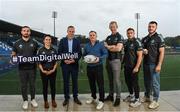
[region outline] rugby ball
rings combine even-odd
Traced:
[[[91,63],[95,61],[96,59],[97,58],[93,55],[87,55],[84,57],[84,61],[87,63]]]

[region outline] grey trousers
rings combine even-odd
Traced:
[[[35,98],[35,84],[36,74],[36,70],[32,69],[34,70],[19,70],[19,75],[21,87],[21,91],[24,102],[25,101],[29,100],[28,99],[28,91],[27,93],[28,89],[28,84],[29,86],[30,93],[31,97],[31,100]]]
[[[121,67],[121,63],[120,59],[116,59],[112,60],[107,60],[107,67],[106,65],[107,69],[109,82],[109,95],[113,96],[114,93],[116,93],[116,97],[119,98],[121,97],[121,86],[120,75]]]

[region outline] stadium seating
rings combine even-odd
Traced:
[[[3,72],[9,71],[8,70],[13,68],[17,66],[13,65],[12,65],[8,62],[10,62],[10,56],[12,49],[12,47],[1,41],[0,42],[0,70],[1,74]]]

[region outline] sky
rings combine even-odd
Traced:
[[[180,0],[0,0],[0,19],[16,24],[21,25],[26,25],[30,26],[34,30],[35,30],[49,34],[53,35],[53,26],[52,11],[57,11],[58,14],[56,20],[56,36],[60,38],[66,36],[67,26],[71,25],[75,26],[76,30],[76,34],[88,35],[88,33],[91,29],[97,31],[98,39],[103,41],[110,33],[108,26],[110,21],[114,20],[117,21],[119,26],[118,30],[126,39],[126,29],[130,27],[134,28],[136,31],[136,24],[135,13],[140,13],[139,28],[139,39],[145,36],[148,34],[147,29],[148,22],[154,20],[158,22],[158,33],[162,34],[164,37],[171,36],[175,36],[180,35]]]

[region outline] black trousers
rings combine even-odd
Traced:
[[[69,93],[70,94],[69,90],[70,88],[70,76],[72,79],[72,84],[73,98],[77,98],[78,96],[78,71],[79,67],[76,65],[69,65],[66,64],[62,65],[62,73],[63,77],[64,91],[64,97],[65,99],[69,99],[70,97]]]
[[[137,73],[133,73],[133,69],[135,68],[129,67],[124,67],[124,71],[125,79],[130,95],[131,94],[135,93],[135,98],[139,98],[139,90],[140,92],[138,81],[138,71]]]
[[[36,69],[28,70],[23,70],[19,69],[19,75],[21,87],[21,91],[24,102],[25,101],[29,100],[28,99],[28,84],[29,86],[30,93],[31,97],[31,100],[35,98],[35,85],[36,73]]]
[[[56,77],[57,71],[56,71],[51,74],[47,75],[43,73],[40,71],[42,81],[43,89],[43,93],[44,101],[47,101],[48,99],[48,83],[50,82],[51,95],[51,99],[54,100],[55,100],[56,86]]]
[[[94,99],[98,98],[96,96],[96,82],[97,82],[99,93],[99,101],[105,102],[104,101],[104,93],[105,95],[104,90],[104,84],[103,69],[103,65],[101,64],[102,65],[92,66],[87,66],[87,74],[88,78],[91,91],[91,95]]]

